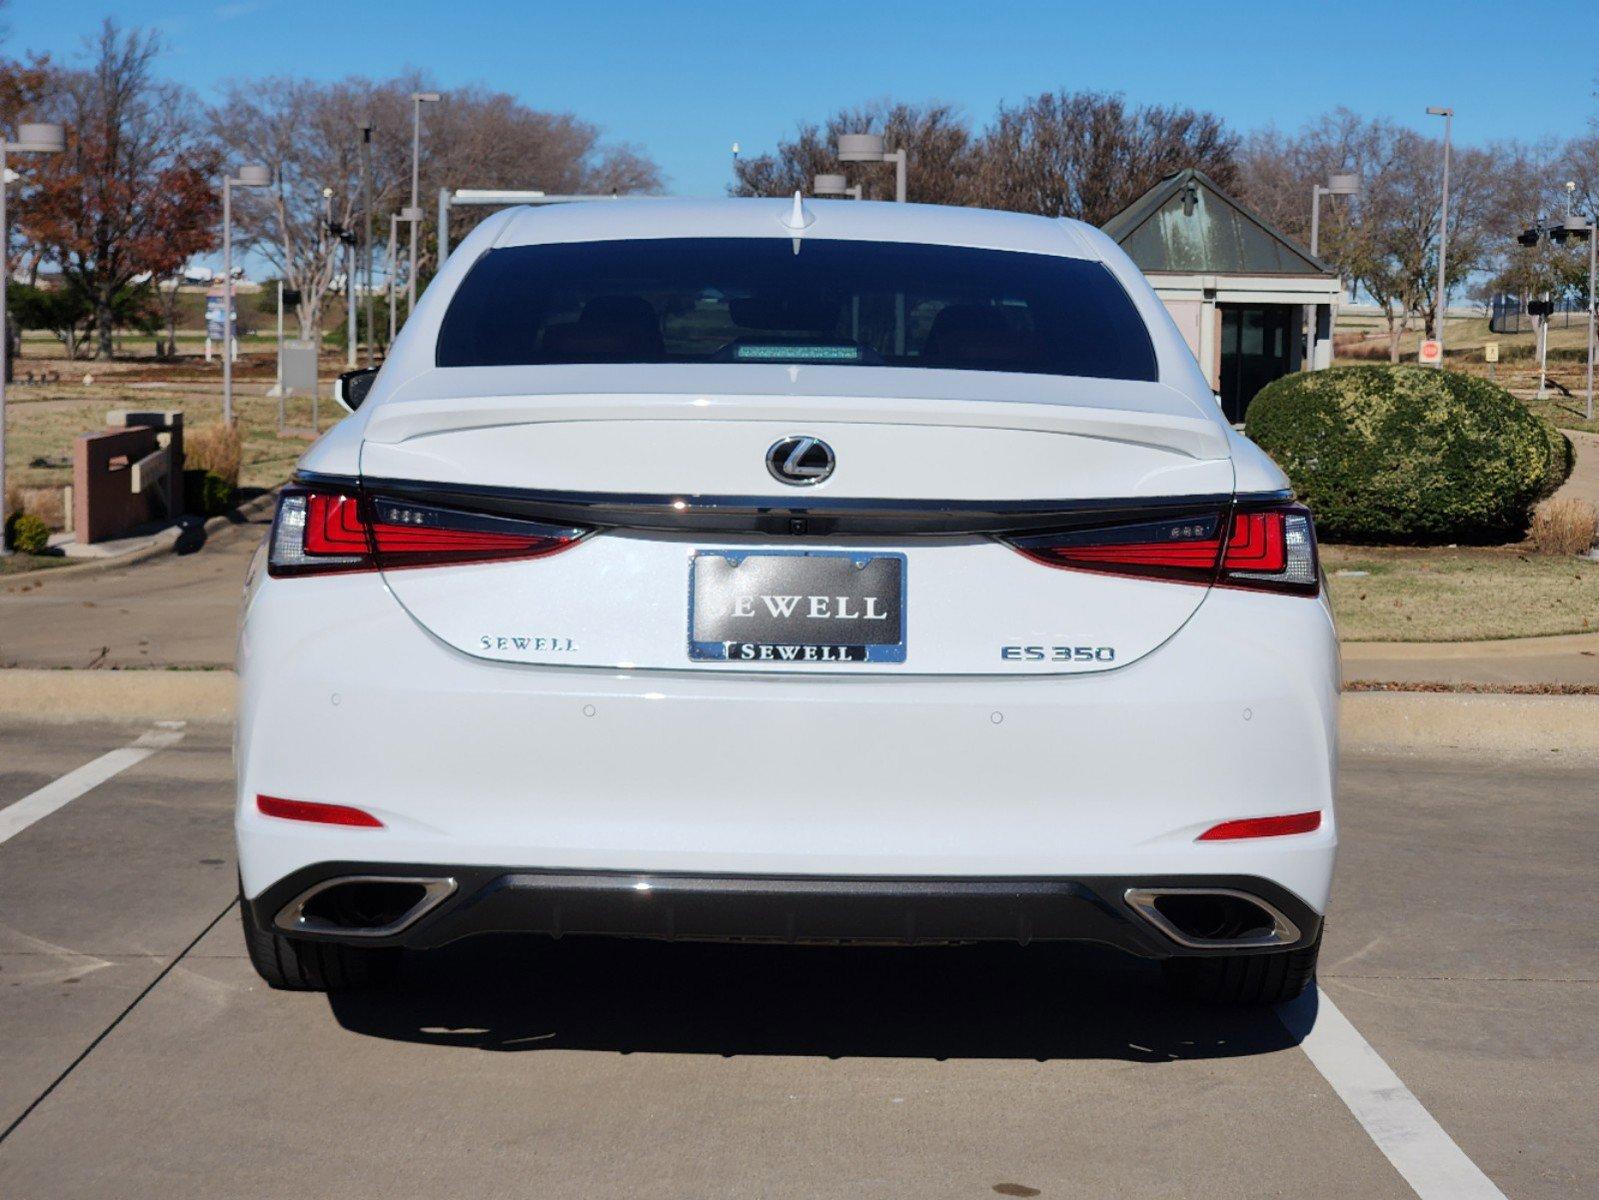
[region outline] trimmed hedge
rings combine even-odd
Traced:
[[[1364,365],[1283,376],[1260,391],[1247,411],[1247,433],[1286,471],[1299,497],[1313,509],[1321,535],[1335,541],[1426,544],[1514,540],[1525,534],[1534,504],[1559,486],[1571,471],[1572,449],[1569,439],[1495,383],[1468,375],[1416,365]]]

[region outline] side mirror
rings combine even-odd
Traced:
[[[333,394],[335,401],[350,412],[355,412],[365,400],[377,376],[379,368],[364,368],[339,374],[334,383]]]

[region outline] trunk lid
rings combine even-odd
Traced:
[[[362,481],[376,496],[601,527],[578,546],[543,559],[384,572],[394,596],[427,630],[462,652],[493,661],[612,668],[943,674],[1081,673],[1111,669],[1138,660],[1174,634],[1204,598],[1205,587],[1055,569],[1031,560],[990,536],[1002,530],[1218,511],[1234,488],[1224,429],[1179,392],[1155,383],[993,376],[992,399],[972,400],[970,373],[924,372],[917,388],[873,370],[869,390],[850,367],[819,370],[719,366],[708,379],[684,379],[671,391],[615,391],[590,386],[522,394],[497,367],[430,372],[368,413],[361,462]],[[864,637],[872,617],[889,618],[886,588],[898,597],[899,645],[850,658],[714,655],[734,616],[821,613],[804,640]],[[836,456],[833,474],[815,486],[789,487],[768,471],[767,452],[775,443],[799,435],[822,440]]]

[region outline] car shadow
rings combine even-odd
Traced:
[[[496,936],[473,939],[423,955],[407,955],[399,983],[386,991],[333,993],[330,1008],[343,1028],[366,1036],[422,1044],[499,1051],[558,1050],[784,1056],[1035,1059],[1106,1059],[1150,1063],[1267,1054],[1296,1045],[1314,1021],[1314,989],[1301,1000],[1298,1021],[1280,1020],[1271,1008],[1237,1009],[1186,1004],[1163,993],[1155,966],[1098,947],[1052,945],[891,948],[730,945],[571,938],[560,940]]]

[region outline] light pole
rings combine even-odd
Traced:
[[[1440,352],[1436,366],[1442,368],[1446,303],[1446,263],[1448,228],[1448,205],[1452,118],[1454,114],[1453,109],[1448,107],[1427,107],[1427,114],[1444,118],[1445,125],[1443,147],[1442,195],[1440,218],[1440,237],[1436,312],[1434,324],[1433,339],[1439,343]]]
[[[1319,184],[1313,185],[1312,219],[1309,249],[1312,257],[1319,257],[1319,204],[1322,196],[1342,195],[1353,196],[1359,194],[1361,183],[1361,177],[1358,173],[1348,172],[1330,174],[1326,187]]]
[[[388,338],[385,349],[385,355],[395,339],[397,330],[397,305],[396,270],[398,214],[391,214],[387,258],[388,285],[387,289],[388,307]]]
[[[1568,194],[1568,214],[1560,231],[1565,235],[1558,240],[1575,237],[1588,242],[1587,345],[1585,418],[1591,421],[1594,416],[1594,375],[1596,344],[1596,313],[1599,309],[1595,294],[1596,277],[1599,273],[1599,226],[1591,219],[1569,214],[1570,199]]]
[[[375,330],[373,326],[374,317],[372,287],[374,224],[372,197],[371,147],[373,127],[369,122],[360,125],[362,161],[362,186],[364,221],[364,239],[362,257],[362,268],[365,290],[366,352],[366,366],[371,367],[374,363]]]
[[[849,186],[846,175],[838,174],[816,174],[813,180],[813,194],[819,197],[851,197],[858,200],[863,199],[863,187],[859,184]]]
[[[241,167],[237,177],[224,175],[223,235],[224,271],[223,420],[230,426],[233,422],[232,360],[236,329],[233,286],[231,194],[233,187],[265,187],[272,183],[271,171],[263,165],[252,164]]]
[[[420,153],[420,118],[421,108],[424,103],[438,103],[442,98],[441,94],[434,92],[412,93],[413,110],[412,169],[410,210],[417,215],[411,222],[409,246],[408,315],[414,310],[416,299],[416,273],[418,230],[420,223],[420,200],[419,195],[420,173],[419,157]]]
[[[6,377],[8,373],[9,340],[6,291],[9,281],[9,228],[6,206],[6,158],[9,153],[58,153],[65,149],[64,128],[56,123],[19,124],[17,140],[8,141],[0,135],[0,558],[10,553],[6,545],[5,480],[5,457]]]
[[[875,162],[894,163],[896,170],[896,202],[905,204],[907,197],[907,175],[908,156],[904,148],[891,152],[886,151],[884,137],[877,134],[864,133],[860,134],[842,134],[838,136],[837,155],[841,162]]]

